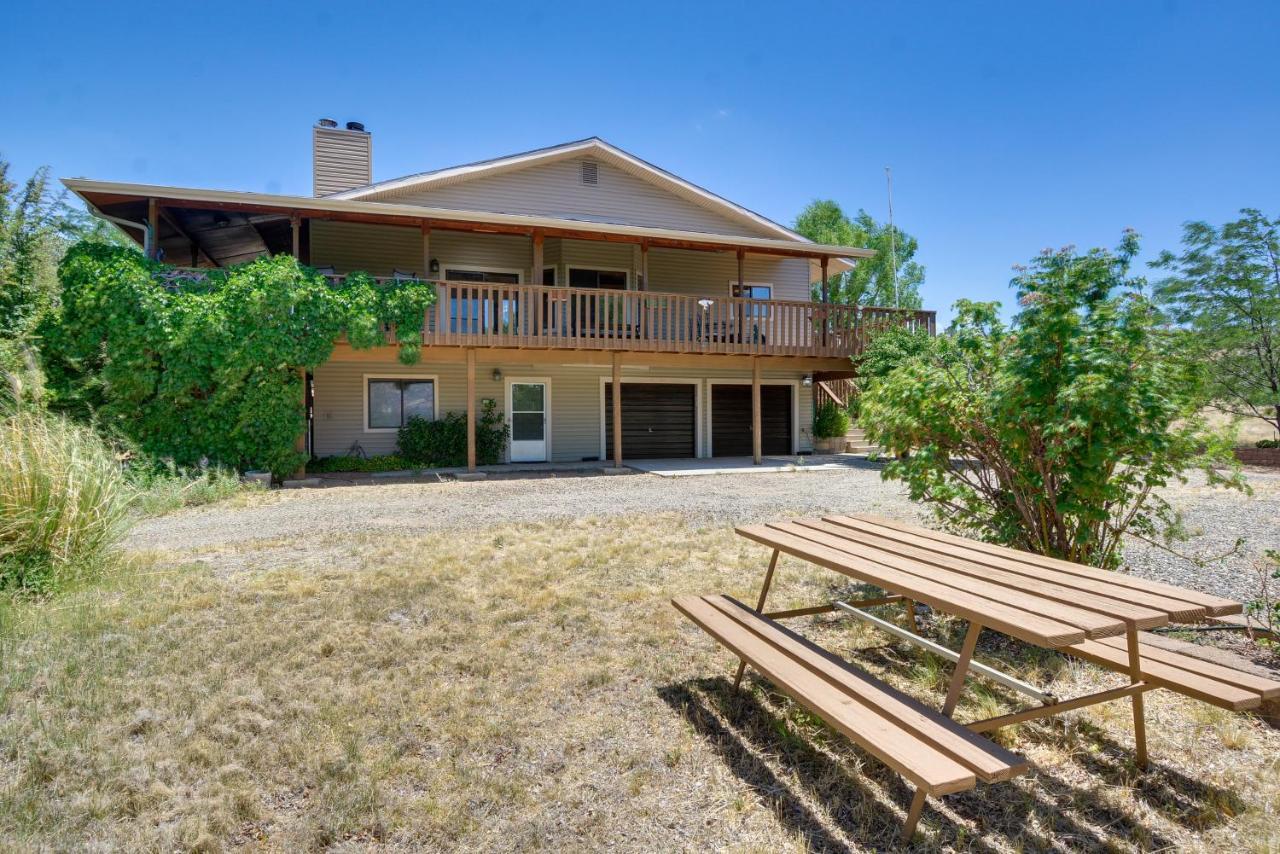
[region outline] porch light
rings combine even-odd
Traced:
[[[805,387],[811,387],[813,383],[813,378],[812,374],[805,374],[802,379],[802,385]]]
[[[496,383],[502,381],[503,376],[501,370],[498,368],[494,368],[492,372],[492,380]]]
[[[438,259],[434,258],[431,258],[428,266],[429,272],[433,274],[438,273],[440,269],[440,265]]]
[[[712,304],[713,306],[714,301],[710,299],[703,298],[698,300],[698,304],[704,311],[708,309]]]

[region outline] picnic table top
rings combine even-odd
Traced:
[[[1174,622],[1195,622],[1210,616],[1241,613],[1243,606],[1231,600],[1133,576],[994,545],[870,515],[833,515],[815,519],[801,519],[738,527],[736,533],[767,546],[1042,647],[1059,649],[1085,640],[1124,634],[1129,624],[1141,631]]]

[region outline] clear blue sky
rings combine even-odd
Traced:
[[[1149,255],[1177,243],[1181,222],[1194,218],[1223,221],[1244,205],[1280,214],[1280,2],[961,3],[707,4],[678,4],[387,3],[17,4],[6,11],[0,77],[0,149],[21,176],[43,163],[62,176],[303,194],[309,193],[309,127],[320,116],[362,120],[373,133],[376,179],[597,135],[785,224],[812,198],[825,197],[885,217],[884,165],[894,170],[896,222],[919,239],[927,276],[924,301],[947,316],[958,297],[1008,300],[1009,268],[1045,247],[1113,245],[1126,225],[1144,234]]]

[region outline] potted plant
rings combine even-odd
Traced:
[[[818,405],[815,413],[813,431],[816,453],[841,453],[850,424],[850,419],[847,411],[833,402],[828,401]]]

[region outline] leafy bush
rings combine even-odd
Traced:
[[[126,530],[129,492],[112,450],[91,430],[60,417],[29,409],[18,411],[0,419],[0,588],[44,593],[56,591],[78,577],[99,569]]]
[[[999,320],[996,303],[959,302],[953,328],[866,388],[861,422],[871,440],[899,458],[888,463],[883,476],[905,481],[913,499],[929,502],[942,523],[960,532],[1043,554],[1106,567],[1119,565],[1124,535],[1172,537],[1181,531],[1176,512],[1156,491],[1194,467],[1204,470],[1210,483],[1244,488],[1228,434],[1210,432],[1200,412],[1206,397],[1202,366],[1172,348],[1152,306],[1142,295],[1143,282],[1126,274],[1139,245],[1130,232],[1116,254],[1097,249],[1081,256],[1070,249],[1044,253],[1014,279],[1022,309],[1008,328]]]
[[[242,482],[236,471],[217,466],[189,469],[180,468],[169,461],[164,463],[135,463],[126,471],[126,477],[134,492],[131,503],[134,509],[144,515],[159,515],[185,507],[209,504],[243,492],[262,489],[261,485]]]
[[[403,361],[416,362],[424,313],[434,300],[433,287],[414,281],[378,286],[367,274],[351,274],[338,286],[287,256],[264,258],[223,271],[212,271],[201,281],[161,280],[170,270],[125,248],[83,242],[70,249],[60,268],[63,291],[60,307],[42,323],[43,351],[52,406],[95,417],[108,431],[126,436],[149,456],[174,459],[180,466],[191,466],[204,458],[235,469],[266,468],[278,475],[293,471],[304,459],[293,447],[305,424],[300,373],[328,360],[338,336],[345,331],[354,347],[371,347],[385,342],[384,327],[394,323]]]
[[[1272,439],[1266,439],[1262,440],[1258,440],[1254,446],[1261,449],[1280,448],[1280,440]]]
[[[466,465],[466,450],[467,442],[465,413],[447,413],[444,418],[432,421],[414,417],[398,432],[398,445],[401,456],[411,464],[426,467],[457,467]],[[509,430],[502,413],[498,412],[494,400],[485,400],[480,414],[476,421],[476,455],[478,464],[486,465],[500,463]]]
[[[313,473],[342,472],[380,472],[406,470],[413,467],[400,455],[383,455],[367,457],[347,456],[338,455],[316,459],[308,464],[308,472]]]
[[[848,433],[850,422],[848,411],[830,400],[818,406],[814,417],[813,432],[814,437],[821,439],[842,437]]]

